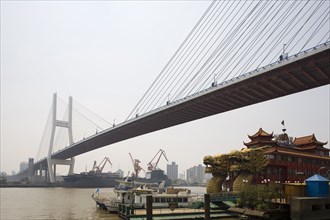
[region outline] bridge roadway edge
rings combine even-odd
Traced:
[[[292,62],[289,60],[285,66],[285,60],[283,64],[274,68],[266,69],[263,73],[250,76],[243,80],[235,81],[219,88],[211,89],[213,91],[190,98],[188,97],[177,104],[173,103],[156,110],[123,123],[112,128],[108,129],[74,144],[73,145],[53,154],[52,158],[57,159],[66,159],[75,156],[112,144],[131,138],[180,124],[236,109],[277,98],[326,85],[330,84],[330,50],[328,46],[325,50],[299,59]],[[35,167],[38,167],[40,163],[44,164],[46,160],[44,159],[36,162]]]

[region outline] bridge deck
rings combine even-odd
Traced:
[[[99,133],[62,150],[53,154],[52,158],[57,159],[66,159],[72,157],[118,142],[141,135],[198,119],[236,109],[269,100],[303,91],[326,85],[330,83],[330,47],[329,43],[320,47],[289,58],[289,59],[266,66],[255,71],[210,88],[199,93],[162,107],[113,127]],[[36,162],[45,164],[45,159]]]

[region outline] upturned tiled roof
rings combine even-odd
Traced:
[[[251,136],[249,135],[247,136],[251,139],[257,137],[263,136],[264,137],[273,137],[273,132],[270,134],[266,132],[261,128],[259,128],[258,132]]]
[[[326,142],[321,142],[316,140],[318,139],[316,139],[314,134],[311,135],[302,137],[295,138],[293,142],[293,144],[297,146],[302,145],[312,144],[312,143],[321,145],[325,145],[328,143]]]

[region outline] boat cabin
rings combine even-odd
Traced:
[[[181,207],[179,208],[188,207],[192,202],[192,198],[196,196],[192,195],[190,190],[186,189],[168,188],[166,192],[165,193],[157,192],[147,193],[143,193],[135,192],[134,199],[134,203],[136,208],[145,208],[146,206],[147,200],[147,196],[152,196],[153,198],[152,200],[154,209],[155,208],[164,208],[171,207],[171,206],[176,208]]]

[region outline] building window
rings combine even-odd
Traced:
[[[302,163],[302,158],[300,157],[298,157],[298,163]]]
[[[287,161],[291,162],[292,160],[291,156],[288,156],[287,159]]]
[[[274,159],[275,158],[273,154],[270,154],[265,156],[267,157],[265,158],[270,159]]]

